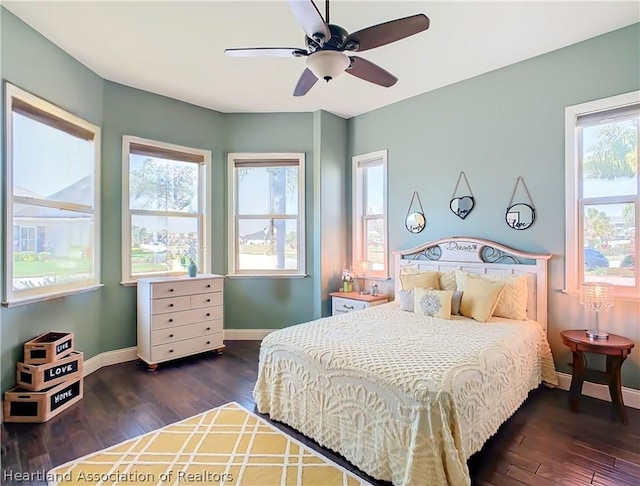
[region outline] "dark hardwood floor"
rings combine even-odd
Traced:
[[[217,406],[233,400],[254,411],[252,389],[256,378],[259,341],[230,341],[221,357],[212,354],[161,365],[157,372],[150,372],[140,363],[130,362],[103,368],[87,377],[84,382],[84,399],[48,422],[41,424],[2,424],[2,484],[42,484],[36,483],[8,481],[7,472],[38,472]],[[607,485],[638,485],[640,476],[640,410],[629,409],[629,426],[610,420],[610,403],[583,397],[579,415],[568,410],[567,392],[542,387],[532,393],[526,402],[469,463],[474,485],[540,485],[553,484],[576,485],[592,484]],[[282,424],[275,425],[376,485],[388,484],[367,478],[339,456],[320,447]]]

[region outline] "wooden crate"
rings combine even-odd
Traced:
[[[83,352],[72,351],[71,353],[57,361],[38,365],[27,364],[18,362],[17,366],[16,379],[17,386],[32,391],[39,391],[82,376],[83,366]]]
[[[4,409],[4,422],[30,422],[34,423],[45,422],[68,408],[83,398],[83,377],[73,380],[67,381],[43,391],[36,392],[17,387],[11,389],[5,392]]]
[[[24,363],[29,364],[40,364],[53,362],[68,354],[74,349],[74,338],[73,333],[67,332],[48,331],[32,339],[24,344]]]

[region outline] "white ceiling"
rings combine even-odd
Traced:
[[[430,18],[431,26],[427,31],[389,45],[359,54],[396,75],[400,80],[392,88],[383,88],[345,74],[327,84],[320,80],[305,97],[292,97],[293,88],[305,66],[305,59],[230,58],[223,54],[224,48],[269,46],[282,47],[304,47],[304,34],[296,22],[286,1],[66,1],[30,1],[4,0],[3,5],[28,24],[105,79],[223,112],[309,112],[322,109],[347,118],[465,79],[629,25],[640,21],[640,3],[636,1],[467,1],[361,1],[331,0],[330,20],[351,32],[386,21],[423,12]],[[324,16],[324,0],[315,2]]]

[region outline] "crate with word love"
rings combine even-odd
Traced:
[[[31,340],[24,344],[24,362],[18,362],[16,376],[17,386],[5,392],[3,422],[45,422],[82,399],[83,393],[83,353],[74,350],[73,333],[49,331]]]

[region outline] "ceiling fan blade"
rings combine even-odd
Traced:
[[[382,46],[418,33],[429,28],[430,22],[427,16],[423,14],[419,14],[408,17],[394,20],[366,28],[349,35],[345,41],[345,46],[351,42],[355,43],[359,46],[354,50],[360,52]]]
[[[239,48],[225,49],[225,54],[234,57],[280,57],[284,58],[291,57],[300,57],[308,55],[306,51],[301,49],[295,48],[266,47],[264,48]]]
[[[363,58],[352,56],[351,58],[351,65],[345,72],[359,78],[384,87],[391,87],[397,82],[398,78],[393,75],[379,66]]]
[[[303,96],[317,83],[318,79],[313,73],[310,69],[306,68],[299,79],[297,84],[294,90],[294,96]]]
[[[297,21],[307,36],[322,45],[332,37],[329,29],[321,14],[312,0],[289,0],[289,5]]]

